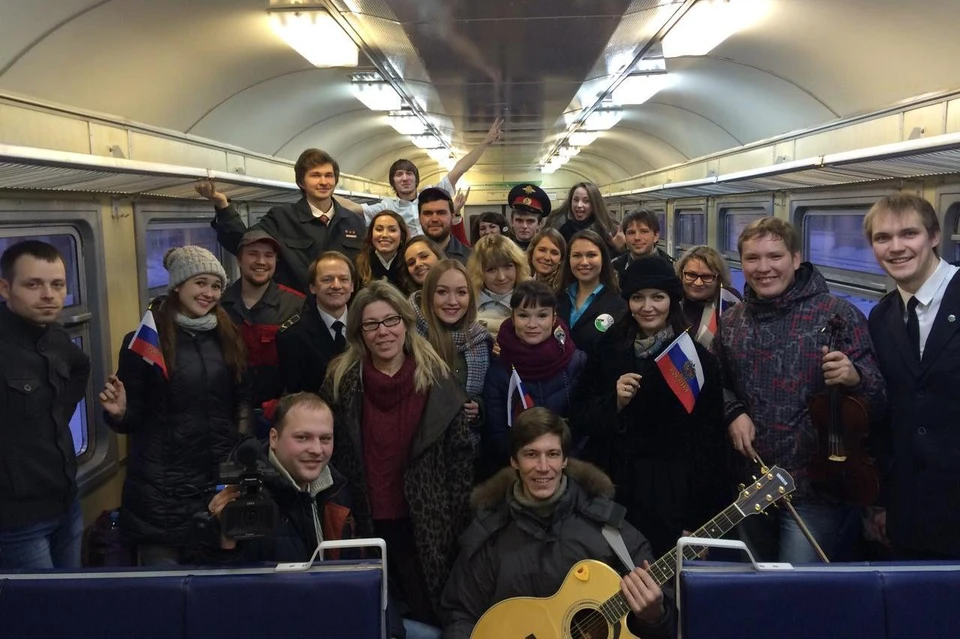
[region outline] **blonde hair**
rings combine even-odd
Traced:
[[[544,282],[550,286],[555,292],[559,290],[563,269],[563,265],[566,260],[567,249],[567,245],[565,240],[560,232],[553,228],[548,227],[541,230],[535,235],[528,246],[527,253],[527,259],[531,274],[534,279]],[[533,265],[534,253],[537,246],[545,239],[551,241],[560,252],[560,260],[553,274],[549,277],[543,278],[537,273]]]
[[[346,327],[347,350],[332,362],[326,376],[332,383],[333,400],[338,402],[343,379],[347,374],[360,366],[362,362],[370,356],[361,333],[361,324],[365,307],[376,302],[385,302],[399,315],[405,328],[404,353],[413,357],[416,364],[414,379],[416,391],[422,393],[426,392],[441,379],[449,375],[450,369],[425,338],[421,337],[416,330],[416,319],[413,307],[393,285],[383,280],[377,280],[372,282],[359,292],[351,305]]]
[[[441,276],[447,272],[454,271],[462,273],[468,290],[468,306],[465,314],[459,323],[461,328],[466,328],[476,321],[477,311],[476,292],[471,284],[465,267],[457,260],[448,258],[442,260],[432,267],[425,280],[419,302],[420,311],[427,325],[427,340],[444,361],[452,361],[456,355],[456,351],[451,334],[452,327],[439,320],[433,307],[433,298]]]
[[[721,286],[729,288],[732,286],[732,282],[729,268],[726,262],[715,249],[705,245],[699,245],[691,248],[684,253],[676,263],[676,272],[678,277],[683,281],[683,270],[687,263],[693,259],[697,259],[701,261],[712,271],[718,275]]]
[[[484,272],[489,267],[512,262],[516,268],[516,278],[515,285],[530,279],[530,268],[523,250],[512,240],[508,237],[503,235],[489,235],[479,239],[474,246],[474,250],[467,263],[467,271],[469,275],[469,279],[478,294],[484,287]]]

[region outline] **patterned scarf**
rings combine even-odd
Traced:
[[[453,343],[458,353],[463,355],[466,363],[467,373],[465,389],[469,397],[479,396],[482,392],[489,363],[489,347],[488,342],[490,335],[486,328],[478,322],[474,322],[465,328],[452,329],[450,332]],[[419,304],[413,304],[416,315],[416,327],[418,334],[428,339],[429,327]]]
[[[669,324],[649,338],[642,337],[642,333],[638,332],[634,342],[634,352],[636,357],[642,359],[647,359],[660,353],[665,346],[674,338],[675,334],[673,329]]]

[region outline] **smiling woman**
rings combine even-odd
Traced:
[[[378,214],[368,226],[362,249],[356,260],[356,266],[361,286],[378,279],[386,279],[400,290],[403,286],[404,259],[399,254],[400,248],[406,244],[409,233],[406,223],[398,213],[391,211],[385,211]]]
[[[109,378],[100,396],[109,427],[132,438],[119,522],[126,538],[138,545],[141,565],[168,565],[191,561],[192,515],[205,509],[208,497],[203,490],[216,479],[218,462],[224,461],[249,426],[249,388],[246,378],[245,349],[240,335],[219,301],[227,277],[216,256],[202,247],[188,246],[172,249],[163,260],[169,274],[169,295],[154,309],[149,310],[158,332],[164,370],[128,348],[135,333],[124,336],[117,373]]]
[[[437,624],[440,592],[451,567],[450,560],[468,512],[467,500],[473,481],[476,445],[463,409],[467,396],[440,356],[416,330],[415,312],[400,292],[387,282],[374,281],[358,294],[350,309],[347,324],[347,351],[331,365],[321,394],[328,400],[335,414],[335,446],[333,462],[353,486],[366,487],[354,494],[358,536],[385,538],[399,586],[390,594],[405,605],[415,621]]]

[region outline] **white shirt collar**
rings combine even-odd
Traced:
[[[315,206],[308,200],[308,204],[310,208],[312,215],[317,218],[321,217],[322,215],[326,215],[330,221],[333,219],[336,211],[331,199],[331,204],[330,208],[326,211],[321,210]]]
[[[937,267],[917,291],[915,294],[911,294],[898,286],[898,291],[901,297],[905,307],[911,297],[916,297],[921,305],[925,307],[930,305],[939,289],[945,284],[946,280],[952,277],[954,273],[954,268],[947,262],[941,258]]]
[[[317,308],[321,318],[327,327],[332,331],[333,322],[340,321],[346,326],[348,309],[345,309],[341,317],[337,318],[327,313],[318,305]]]

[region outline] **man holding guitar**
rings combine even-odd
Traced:
[[[564,420],[541,406],[523,411],[510,431],[510,468],[506,468],[475,490],[471,499],[478,515],[461,539],[461,553],[450,576],[441,600],[445,639],[466,639],[504,636],[500,629],[506,627],[518,637],[541,639],[548,637],[608,638],[610,626],[624,624],[619,636],[625,638],[634,634],[647,639],[675,636],[675,615],[672,591],[662,590],[648,569],[653,558],[647,539],[623,520],[625,509],[611,500],[615,488],[609,478],[594,466],[568,458],[572,437]],[[512,597],[542,597],[553,595],[563,583],[564,590],[539,605],[537,614],[520,606],[521,612],[512,618],[513,607],[505,610],[506,618],[486,625],[477,622],[492,605]],[[579,567],[568,580],[581,582],[570,606],[565,605],[564,578],[572,567],[583,559],[595,559],[626,575],[622,578],[603,566]],[[586,596],[583,590],[600,582],[603,591],[589,597],[606,603],[589,609],[576,609]],[[620,539],[631,562],[644,566],[627,571],[611,537]]]

